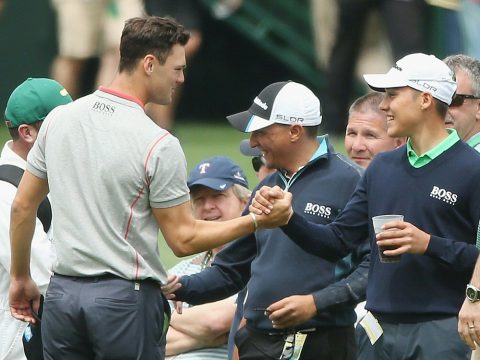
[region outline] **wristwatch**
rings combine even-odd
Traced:
[[[468,284],[466,288],[466,296],[470,302],[474,303],[480,300],[480,289],[470,284]]]

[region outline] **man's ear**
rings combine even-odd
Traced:
[[[420,95],[420,106],[422,110],[425,110],[429,108],[433,105],[434,100],[432,95],[431,94],[426,92],[422,92]]]
[[[296,142],[301,136],[305,130],[302,125],[296,124],[292,124],[289,129],[290,139],[291,142]]]
[[[143,62],[143,64],[144,70],[147,75],[151,75],[153,73],[154,67],[154,62],[155,58],[152,54],[148,54],[144,57]]]
[[[24,141],[32,144],[35,142],[38,131],[34,126],[25,124],[23,124],[18,127],[18,133],[20,138]]]

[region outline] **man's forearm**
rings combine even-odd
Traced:
[[[301,247],[307,252],[311,253],[331,261],[337,261],[353,250],[345,245],[337,239],[337,235],[326,226],[327,225],[310,222],[300,214],[294,213],[287,225],[281,227],[282,231],[293,241]]]
[[[217,347],[222,345],[226,343],[227,339],[227,335],[226,333],[217,337],[213,337],[206,339],[200,339],[181,332],[171,327],[170,327],[167,333],[166,354],[168,356],[178,355],[179,354],[204,348]]]
[[[35,228],[36,211],[23,206],[16,201],[13,202],[11,212],[10,231],[11,253],[11,276],[15,278],[18,277],[26,277],[30,276],[30,264],[31,244]]]
[[[290,201],[292,196],[286,196],[285,198],[277,201],[278,210],[275,215],[264,215],[252,216],[248,214],[228,221],[217,222],[198,220],[194,219],[191,212],[190,204],[186,202],[174,207],[166,208],[153,208],[152,210],[166,241],[176,256],[184,256],[194,254],[221,246],[233,240],[254,232],[258,227],[267,228],[273,228],[287,223],[291,213]]]
[[[35,228],[37,211],[40,203],[48,195],[48,184],[47,180],[39,178],[27,171],[25,171],[20,183],[11,208],[10,229],[11,253],[11,273],[12,279],[30,277],[30,264],[31,244]]]
[[[229,331],[230,327],[236,307],[231,298],[220,301],[196,306],[191,308],[183,309],[182,314],[173,313],[170,326],[176,330],[202,341],[208,341],[212,339],[225,334]]]
[[[361,262],[354,271],[344,278],[312,294],[318,311],[321,312],[334,306],[351,305],[358,303],[365,300],[368,280],[368,275],[370,263],[370,253],[365,253]]]
[[[167,333],[166,354],[167,356],[171,356],[198,349],[203,347],[203,344],[197,339],[187,334],[181,332],[175,329],[170,326]]]
[[[223,245],[230,241],[253,232],[254,230],[254,225],[252,217],[246,216],[223,222],[216,222],[195,220],[192,215],[189,202],[170,208],[153,208],[152,210],[167,243],[176,256],[186,256],[215,248]]]
[[[479,252],[475,245],[463,242],[431,235],[431,239],[426,250],[425,255],[437,258],[448,264],[457,271],[471,271],[472,267],[475,263],[478,265],[477,257],[478,259]],[[480,269],[478,270],[479,276],[480,276]],[[477,278],[480,282],[480,277],[478,277]]]

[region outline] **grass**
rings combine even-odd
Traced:
[[[241,140],[248,137],[248,134],[241,133],[230,126],[226,120],[211,121],[203,120],[190,121],[184,120],[180,120],[176,122],[175,134],[179,139],[185,153],[187,160],[188,171],[190,171],[194,165],[206,158],[218,155],[223,155],[229,157],[240,165],[245,171],[249,181],[250,188],[253,188],[257,183],[254,171],[253,171],[250,158],[242,155],[239,150],[239,144]],[[170,268],[180,260],[173,253],[160,235],[160,252],[162,261],[166,268]],[[337,151],[344,152],[343,139],[338,137],[331,137],[332,143]],[[2,144],[10,138],[6,127],[0,126],[0,142]]]

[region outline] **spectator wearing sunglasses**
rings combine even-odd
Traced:
[[[478,151],[480,151],[480,61],[467,55],[459,54],[452,55],[444,59],[444,62],[454,71],[457,84],[457,91],[453,98],[447,113],[446,122],[447,127],[452,127],[456,129],[459,136],[463,140]]]
[[[248,294],[243,306],[246,325],[237,331],[235,341],[241,359],[290,359],[301,349],[302,359],[356,359],[356,352],[354,331],[355,313],[354,308],[359,296],[358,288],[365,288],[366,270],[361,274],[355,274],[356,267],[369,252],[368,246],[339,261],[330,261],[308,253],[288,240],[279,227],[240,238],[218,254],[211,267],[200,273],[179,279],[182,285],[175,294],[176,299],[196,303],[201,303],[226,297],[247,286]],[[362,169],[334,151],[327,136],[316,136],[321,121],[320,102],[313,92],[303,85],[293,82],[278,82],[268,86],[256,97],[248,110],[226,117],[236,129],[250,134],[250,146],[259,148],[267,165],[278,170],[262,180],[256,189],[263,185],[276,186],[295,194],[294,208],[316,223],[327,224],[335,218],[353,192],[361,176]],[[280,300],[305,294],[311,294],[335,283],[339,284],[326,296],[316,297],[312,295],[303,299],[312,304],[314,314],[307,314],[307,319],[293,327],[279,328],[269,317],[268,306]],[[293,312],[304,312],[305,306],[287,309]]]
[[[478,151],[480,151],[480,61],[467,55],[457,54],[445,58],[444,61],[454,72],[456,77],[457,89],[447,114],[446,123],[447,127],[454,127],[457,131],[459,136],[471,146]],[[460,311],[458,327],[460,335],[474,351],[475,347],[474,342],[480,344],[480,337],[469,326],[471,325],[480,326],[480,305],[475,296],[466,298]],[[469,286],[473,287],[468,290],[475,294],[476,289],[480,288],[480,263],[478,260]],[[476,360],[480,358],[480,353],[476,350],[471,358]],[[478,239],[477,246],[479,246]]]

